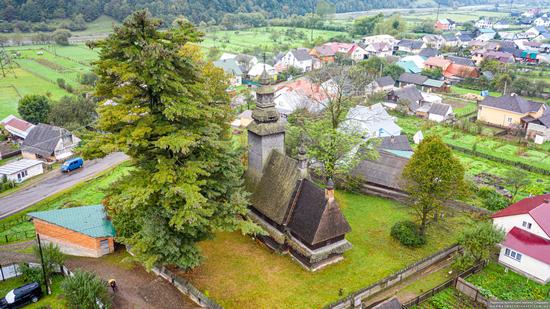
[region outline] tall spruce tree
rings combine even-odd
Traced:
[[[96,92],[97,97],[114,100],[115,104],[99,104],[99,129],[108,133],[87,144],[85,153],[98,154],[115,150],[122,150],[131,157],[135,167],[129,174],[108,188],[105,204],[117,231],[118,240],[131,246],[138,259],[148,268],[156,264],[174,264],[186,268],[197,266],[202,258],[195,243],[213,237],[214,232],[239,229],[246,233],[256,226],[243,218],[247,210],[247,195],[242,186],[243,166],[241,162],[242,151],[232,142],[229,123],[231,118],[229,99],[225,91],[227,85],[222,71],[201,60],[199,49],[193,43],[200,41],[201,35],[189,22],[180,20],[167,31],[159,31],[162,21],[152,18],[143,10],[132,15],[106,39],[90,46],[100,48],[100,59],[96,61],[94,70],[98,77]]]

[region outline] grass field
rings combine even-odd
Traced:
[[[88,205],[99,204],[104,197],[104,191],[113,182],[126,173],[130,168],[127,163],[123,164],[104,172],[97,177],[77,185],[60,193],[54,195],[44,200],[21,212],[0,221],[10,227],[10,222],[16,221],[23,217],[26,217],[27,213],[35,211],[41,211],[60,208],[66,204],[79,205]],[[27,231],[33,231],[35,226],[30,222],[24,222],[6,229],[0,232],[0,237],[7,235],[21,234]]]
[[[208,48],[216,47],[224,51],[236,53],[243,52],[243,50],[253,50],[257,48],[269,51],[276,49],[280,49],[282,45],[287,45],[291,48],[304,46],[305,41],[309,40],[312,33],[310,29],[306,29],[286,27],[261,27],[243,30],[227,31],[208,31],[201,45]],[[313,30],[313,39],[321,38],[325,40],[338,35],[342,35],[347,36],[347,33],[343,32],[320,30]],[[288,29],[295,30],[296,35],[287,34]],[[272,37],[272,31],[279,34],[275,41]]]
[[[184,274],[197,287],[212,297],[225,308],[319,308],[340,298],[338,290],[342,289],[344,296],[379,280],[455,242],[458,233],[470,219],[459,213],[455,216],[449,215],[445,225],[434,226],[429,229],[427,246],[416,249],[405,248],[390,236],[391,227],[398,221],[412,218],[410,208],[390,200],[367,196],[341,192],[337,197],[341,207],[352,228],[352,232],[346,237],[354,247],[345,253],[345,260],[313,273],[305,270],[288,256],[274,253],[250,238],[239,233],[220,233],[214,240],[202,242],[200,246],[205,257],[203,264],[191,272]]]
[[[12,54],[19,53],[20,56],[14,59],[16,63],[13,74],[9,73],[6,77],[0,77],[0,119],[10,114],[17,114],[17,105],[20,98],[25,95],[34,94],[47,95],[54,101],[69,93],[57,85],[57,79],[62,78],[69,84],[74,87],[79,87],[79,76],[91,70],[90,63],[97,58],[97,52],[90,49],[83,45],[60,46],[37,45],[33,46],[11,47],[6,49]]]
[[[493,262],[488,265],[483,271],[468,278],[467,281],[481,288],[481,294],[487,297],[495,297],[501,300],[525,300],[550,301],[550,284],[542,285],[524,277],[511,271],[505,272],[504,267]]]

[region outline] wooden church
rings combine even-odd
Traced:
[[[261,86],[257,92],[257,103],[252,115],[253,121],[248,127],[248,159],[247,182],[252,193],[250,212],[251,218],[267,232],[269,236],[260,236],[261,240],[272,249],[282,253],[288,253],[305,268],[314,271],[343,259],[343,253],[351,248],[351,244],[344,237],[351,229],[334,198],[334,185],[330,180],[324,190],[309,179],[305,151],[300,148],[298,160],[286,156],[284,150],[285,126],[274,105],[274,89],[269,86],[269,77],[265,71],[261,77]]]

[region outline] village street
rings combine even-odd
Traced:
[[[84,162],[83,168],[74,171],[68,174],[62,174],[59,170],[50,172],[50,175],[46,175],[41,181],[36,183],[31,186],[4,197],[0,197],[0,219],[4,218],[31,206],[36,203],[54,194],[69,188],[81,182],[91,178],[104,171],[125,161],[128,157],[122,153],[113,153],[103,158]]]

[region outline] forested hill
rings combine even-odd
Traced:
[[[287,17],[295,14],[302,15],[314,11],[319,0],[155,0],[27,0],[0,0],[0,20],[9,22],[18,21],[43,22],[59,18],[73,18],[81,13],[86,21],[91,21],[103,14],[109,15],[118,20],[122,20],[136,9],[147,8],[155,16],[160,17],[169,21],[180,15],[184,16],[196,23],[201,22],[220,22],[225,13],[241,13],[260,12],[265,14],[267,18],[276,17]],[[327,0],[337,12],[363,11],[371,9],[400,7],[404,8],[408,7],[416,1],[404,0]],[[451,2],[458,5],[485,4],[490,0],[439,0],[443,2]]]

